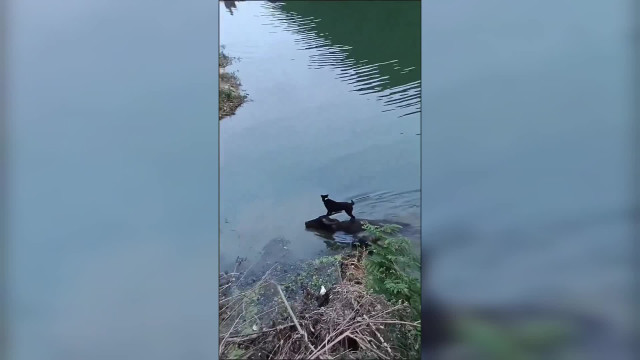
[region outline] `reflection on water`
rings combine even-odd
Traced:
[[[329,68],[335,70],[335,77],[353,86],[353,91],[364,95],[375,94],[380,101],[391,110],[400,110],[400,117],[420,112],[420,3],[404,1],[354,2],[310,1],[291,1],[276,4],[268,3],[262,5],[271,11],[263,15],[267,20],[266,25],[292,32],[298,36],[295,41],[299,49],[311,51],[309,69]],[[364,21],[354,21],[354,13]]]

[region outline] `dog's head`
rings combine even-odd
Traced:
[[[327,195],[320,195],[323,201],[325,201],[327,198],[328,200],[329,194],[325,194]]]

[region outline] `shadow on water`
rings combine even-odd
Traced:
[[[268,24],[292,32],[299,36],[296,42],[300,49],[315,52],[310,56],[309,69],[330,68],[337,72],[335,77],[354,86],[353,91],[363,95],[376,94],[380,102],[391,109],[387,110],[402,109],[401,117],[420,112],[420,2],[411,1],[349,2],[317,1],[290,1],[273,3],[267,2],[262,5],[271,10],[267,17],[274,21]],[[352,21],[355,13],[364,21]]]

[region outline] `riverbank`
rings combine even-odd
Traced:
[[[393,304],[380,295],[372,293],[366,289],[365,271],[362,263],[364,252],[336,257],[325,257],[302,265],[299,272],[278,281],[278,270],[268,273],[253,286],[239,293],[225,292],[221,293],[220,316],[220,358],[245,358],[301,359],[338,357],[347,359],[378,358],[399,358],[418,359],[420,324],[408,303]],[[233,285],[226,278],[234,275],[224,275],[221,279],[223,291]],[[412,341],[400,341],[409,337]]]
[[[247,101],[247,95],[242,91],[240,81],[238,77],[235,73],[229,72],[225,69],[235,60],[224,52],[224,48],[221,48],[219,55],[219,120],[234,115],[237,109]]]
[[[408,248],[408,239],[388,239],[389,250],[377,245],[375,254],[361,248],[341,255],[327,256],[296,264],[275,264],[265,269],[254,270],[250,267],[243,271],[220,274],[220,358],[259,358],[288,359],[335,358],[352,359],[373,358],[388,359],[392,358],[419,359],[421,322],[420,323],[419,280],[412,277],[402,278],[396,274],[385,277],[397,293],[380,288],[378,272],[384,266],[385,259],[397,250],[401,253]],[[382,228],[370,228],[371,232],[378,231]],[[242,260],[238,258],[238,267],[242,267]],[[278,246],[278,241],[274,241],[273,246]]]

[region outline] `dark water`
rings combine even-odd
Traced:
[[[276,4],[265,2],[237,2],[232,14],[220,3],[220,41],[228,55],[241,58],[228,69],[237,73],[251,100],[240,108],[236,115],[220,122],[221,268],[229,268],[238,255],[254,258],[269,240],[280,236],[290,241],[291,255],[300,259],[312,257],[327,251],[325,243],[315,235],[304,230],[304,222],[326,212],[319,195],[328,193],[338,201],[355,200],[355,215],[363,218],[400,220],[419,228],[420,199],[420,4],[416,2],[389,3],[385,2],[291,2]]]

